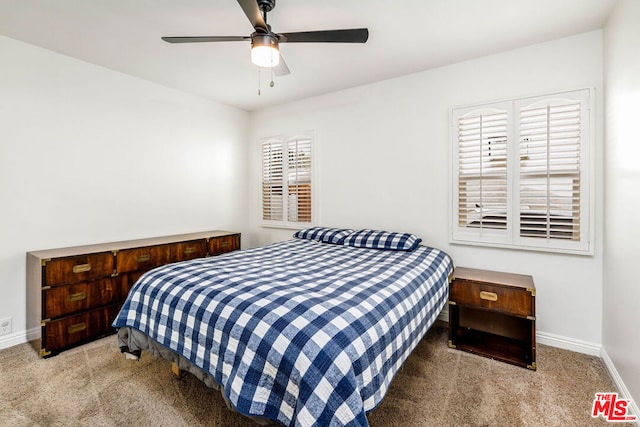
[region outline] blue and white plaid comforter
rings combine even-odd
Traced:
[[[453,266],[448,255],[437,249],[421,246],[413,252],[375,250],[295,239],[258,248],[164,266],[146,273],[135,285],[113,325],[117,327],[127,326],[141,331],[160,343],[183,356],[212,376],[223,388],[228,399],[240,413],[273,419],[285,425],[308,426],[350,425],[367,426],[366,414],[380,403],[397,371],[438,316],[448,297],[448,278]]]

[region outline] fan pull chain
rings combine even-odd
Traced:
[[[257,67],[258,69],[258,95],[261,96],[261,67]],[[269,84],[269,86],[273,88],[275,86],[274,75],[273,66],[270,71],[271,71],[271,80]]]

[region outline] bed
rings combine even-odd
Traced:
[[[366,415],[380,404],[395,374],[436,319],[447,301],[449,278],[454,264],[444,251],[419,244],[421,240],[412,235],[374,231],[313,228],[297,232],[293,239],[257,248],[167,265],[148,272],[135,284],[114,323],[122,351],[130,357],[137,357],[143,350],[165,358],[193,373],[210,386],[221,390],[224,398],[234,410],[258,420],[271,420],[281,424],[299,426],[368,425]]]

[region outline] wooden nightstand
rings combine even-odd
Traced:
[[[458,349],[535,370],[536,368],[535,286],[531,276],[460,267],[457,267],[454,272],[449,298],[449,347]]]

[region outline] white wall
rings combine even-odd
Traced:
[[[640,225],[638,221],[640,209],[640,140],[638,133],[640,101],[640,2],[636,0],[620,0],[612,13],[605,28],[604,35],[606,100],[605,133],[606,137],[605,152],[605,231],[603,336],[604,348],[636,403],[640,404],[640,282],[638,274],[638,263],[640,259]]]
[[[316,131],[318,178],[316,189],[321,209],[319,223],[327,226],[368,227],[417,233],[428,244],[444,249],[452,255],[457,265],[492,269],[533,275],[537,288],[537,327],[540,334],[560,345],[578,346],[587,352],[598,353],[601,342],[602,301],[602,160],[602,31],[597,31],[507,52],[264,110],[251,113],[251,141],[255,142],[262,137],[310,129]],[[597,195],[595,256],[576,256],[450,245],[448,240],[449,190],[449,110],[454,106],[584,87],[596,87],[595,127]],[[250,242],[252,246],[290,238],[292,231],[259,227],[259,159],[256,144],[250,168],[251,219]]]
[[[0,204],[0,318],[12,317],[14,334],[0,337],[0,348],[24,341],[26,325],[25,278],[25,252],[33,250],[217,229],[244,230],[247,222],[246,183],[246,148],[248,113],[115,72],[4,37],[0,37]]]

